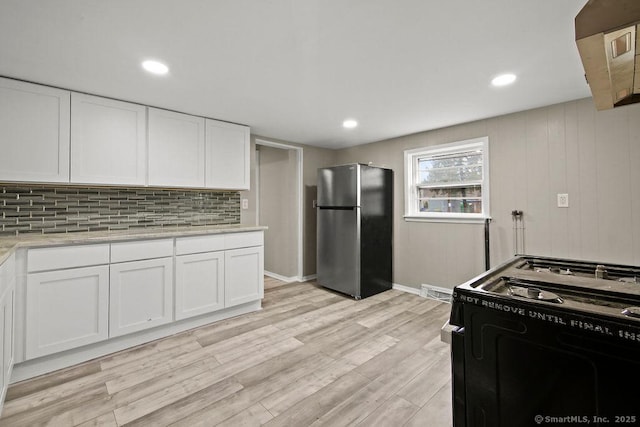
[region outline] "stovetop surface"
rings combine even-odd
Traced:
[[[640,267],[531,256],[517,256],[506,263],[493,269],[473,280],[455,288],[460,290],[504,300],[536,305],[539,309],[544,307],[610,316],[640,323]]]

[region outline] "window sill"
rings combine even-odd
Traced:
[[[419,216],[405,215],[403,219],[407,222],[423,222],[446,223],[454,223],[477,224],[483,224],[486,219],[492,219],[489,217],[449,217],[427,216]]]

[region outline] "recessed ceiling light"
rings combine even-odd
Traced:
[[[516,75],[508,73],[509,74],[503,74],[496,77],[490,82],[494,86],[505,86],[513,83],[516,79]]]
[[[350,119],[348,119],[343,121],[343,127],[349,129],[350,129],[354,128],[358,126],[358,122],[356,120]]]
[[[147,60],[142,63],[142,67],[147,71],[154,74],[161,75],[167,74],[169,70],[168,66],[160,62],[152,60]]]

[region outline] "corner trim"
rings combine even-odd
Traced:
[[[271,272],[264,270],[264,275],[275,279],[278,280],[288,283],[299,281],[299,277],[297,276],[292,276],[288,277],[284,276]]]

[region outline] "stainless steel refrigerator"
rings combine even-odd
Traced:
[[[347,165],[318,169],[317,218],[317,280],[320,285],[360,299],[382,292],[392,287],[392,240],[393,218],[393,170],[360,164]]]

